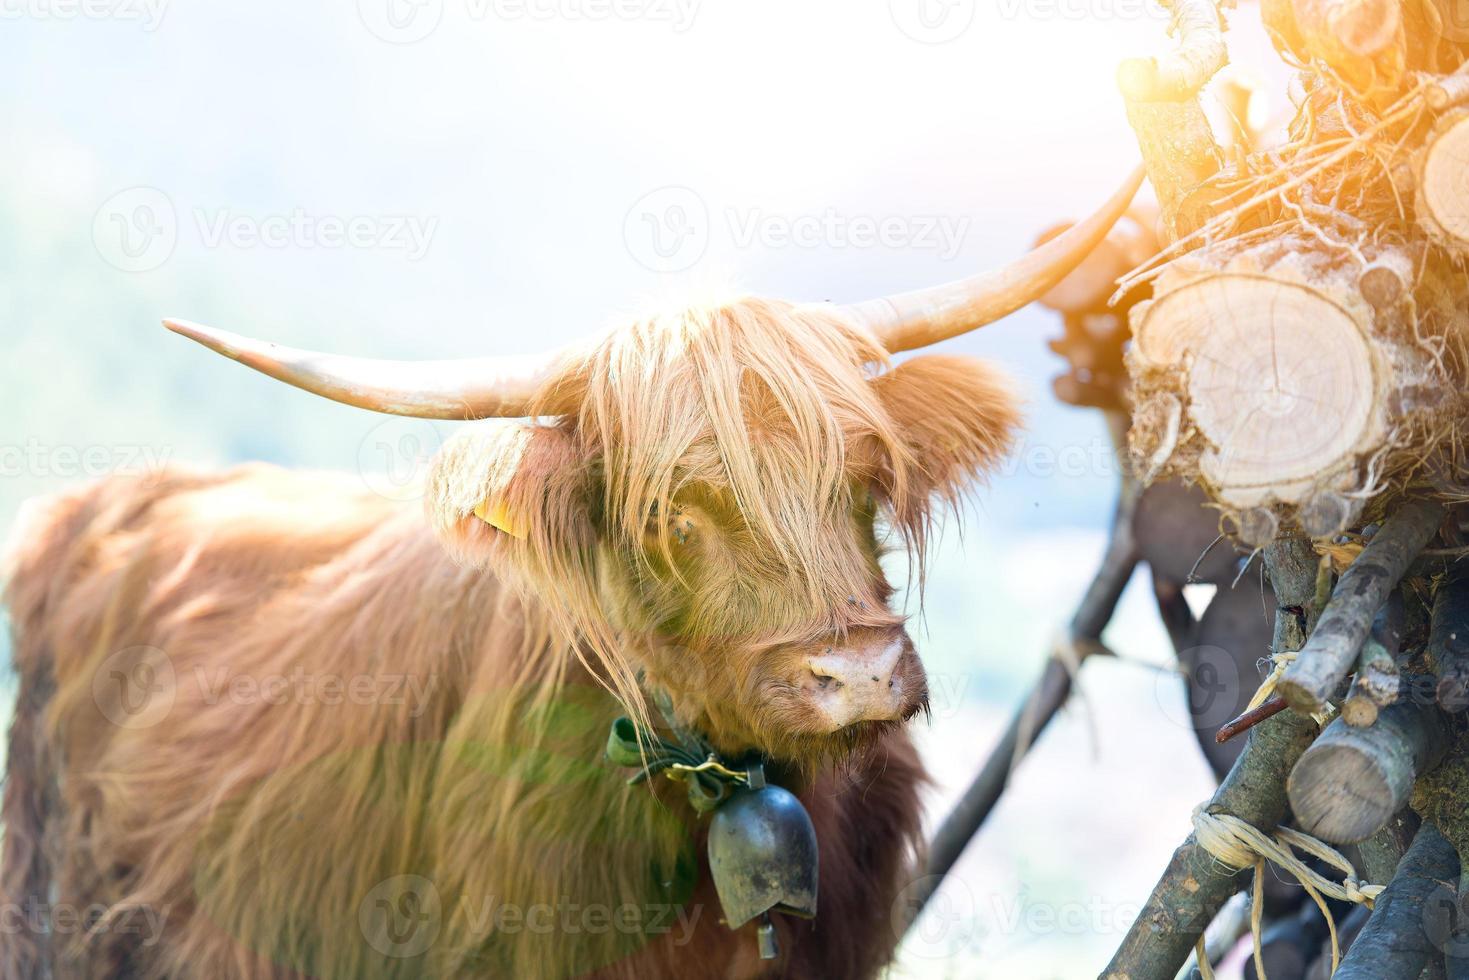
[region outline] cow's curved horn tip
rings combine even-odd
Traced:
[[[164,318],[162,322],[165,328],[173,332],[217,351],[226,342],[227,335],[222,331],[191,321],[172,318]]]

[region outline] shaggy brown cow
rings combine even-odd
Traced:
[[[147,481],[114,479],[50,501],[31,512],[7,565],[21,689],[9,747],[0,907],[11,915],[0,960],[3,978],[64,977],[871,977],[890,959],[900,933],[893,912],[919,842],[919,762],[901,723],[926,706],[925,677],[878,563],[884,526],[921,562],[933,502],[952,499],[1006,451],[1017,416],[1007,384],[984,363],[950,356],[920,356],[888,370],[888,355],[968,330],[1023,305],[1075,265],[1126,208],[1135,177],[1095,216],[1006,270],[850,309],[747,300],[637,323],[541,362],[387,365],[292,351],[184,324],[169,324],[241,361],[319,393],[366,407],[431,417],[532,417],[468,427],[438,455],[428,483],[428,520],[339,480],[252,466],[213,476],[171,472]],[[611,720],[626,711],[652,733],[667,723],[645,705],[655,691],[726,760],[763,757],[768,777],[803,800],[819,839],[820,912],[812,922],[776,915],[780,957],[761,961],[752,930],[725,928],[703,853],[707,825],[679,783],[659,777],[635,787],[601,756]]]

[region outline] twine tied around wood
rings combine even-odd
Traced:
[[[1385,886],[1360,883],[1350,861],[1329,844],[1297,830],[1280,827],[1270,836],[1246,821],[1230,813],[1210,813],[1201,804],[1193,813],[1194,834],[1198,844],[1224,865],[1234,869],[1254,868],[1251,920],[1254,962],[1259,980],[1266,980],[1261,944],[1261,919],[1263,904],[1263,874],[1267,859],[1295,877],[1324,914],[1330,931],[1333,975],[1340,964],[1340,949],[1335,921],[1326,902],[1327,897],[1370,907]],[[1332,881],[1310,868],[1296,853],[1297,849],[1343,872],[1343,882]],[[1198,942],[1198,963],[1203,980],[1214,980],[1201,933]]]

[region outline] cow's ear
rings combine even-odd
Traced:
[[[1021,419],[1019,400],[1009,379],[991,364],[974,358],[944,355],[925,355],[910,359],[872,381],[909,451],[910,494],[922,499],[934,494],[952,496],[968,483],[984,477],[1000,463],[1013,446]]]
[[[460,561],[480,566],[514,541],[532,549],[561,549],[590,534],[590,521],[586,510],[588,469],[571,433],[560,427],[496,421],[475,424],[460,431],[443,446],[431,466],[427,502],[429,518],[450,552]]]

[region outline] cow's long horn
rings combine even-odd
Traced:
[[[944,285],[908,292],[844,307],[844,312],[876,335],[890,353],[921,348],[984,326],[1021,308],[1045,293],[1078,265],[1105,237],[1114,224],[1125,214],[1144,176],[1140,166],[1099,210],[1060,235],[1007,266]]]
[[[271,377],[335,401],[383,413],[423,418],[463,420],[527,415],[534,394],[551,377],[560,359],[560,351],[545,355],[472,358],[434,361],[375,360],[340,356],[290,348],[185,321],[165,319],[165,327]]]

